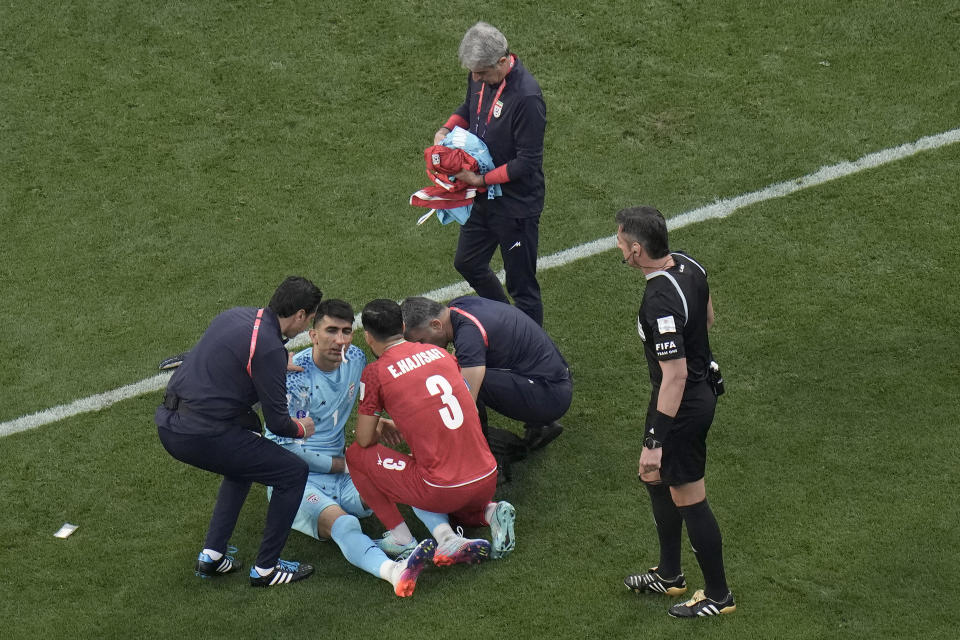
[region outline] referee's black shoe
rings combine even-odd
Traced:
[[[222,575],[236,571],[242,568],[242,564],[236,560],[232,554],[236,553],[236,547],[230,546],[220,559],[214,560],[207,554],[203,552],[200,553],[195,567],[195,574],[202,578],[207,578]]]
[[[674,605],[668,611],[669,615],[679,618],[688,618],[714,616],[735,612],[736,608],[732,592],[728,592],[725,598],[719,601],[706,597],[703,590],[697,590],[692,598],[686,602]]]
[[[308,564],[296,562],[286,561],[281,559],[269,574],[261,576],[255,567],[251,567],[250,574],[250,580],[251,586],[270,587],[295,582],[309,577],[314,571],[314,567]]]
[[[657,573],[657,567],[653,567],[646,573],[627,576],[624,580],[624,584],[631,590],[638,593],[644,592],[665,594],[671,596],[679,596],[683,594],[687,591],[687,587],[683,573],[673,578],[665,579]]]
[[[535,451],[545,447],[559,436],[563,431],[563,427],[555,421],[550,423],[542,425],[537,425],[528,423],[524,425],[525,429],[525,436],[523,440],[530,452]]]

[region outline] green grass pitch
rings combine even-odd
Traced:
[[[541,256],[612,234],[616,209],[645,202],[669,216],[960,126],[960,11],[955,2],[668,0],[623,2],[241,1],[216,3],[79,1],[69,3],[3,2],[0,15],[0,422],[148,378],[161,358],[190,347],[216,313],[230,306],[263,304],[284,275],[299,273],[358,307],[374,297],[402,298],[459,281],[451,263],[457,231],[432,222],[418,228],[407,197],[425,184],[421,153],[464,93],[456,49],[464,29],[480,18],[496,24],[541,83],[547,104],[547,201],[541,224]],[[157,393],[0,439],[0,635],[4,638],[384,637],[545,638],[707,637],[716,638],[954,638],[960,621],[957,416],[960,412],[960,302],[955,281],[960,264],[960,145],[950,145],[681,229],[671,239],[709,269],[717,316],[712,340],[728,385],[710,439],[707,487],[724,536],[727,572],[739,609],[724,619],[688,623],[667,618],[668,599],[628,594],[621,579],[656,562],[656,537],[636,468],[648,383],[634,320],[643,280],[612,251],[542,272],[547,327],[576,372],[576,395],[560,440],[518,467],[503,495],[518,507],[518,550],[503,562],[425,572],[410,600],[345,562],[336,546],[292,534],[284,556],[318,565],[313,579],[280,590],[252,590],[242,575],[201,582],[191,572],[216,492],[217,478],[170,459],[151,425]],[[262,531],[266,496],[253,490],[232,540],[249,563]],[[692,589],[703,583],[688,548],[683,561]],[[67,520],[80,526],[67,541],[52,535]]]

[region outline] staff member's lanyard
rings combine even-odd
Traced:
[[[262,317],[264,312],[264,308],[259,308],[254,325],[251,338],[249,357],[246,369],[248,374],[252,379],[252,358],[254,354],[257,342],[258,335]]]
[[[477,327],[482,337],[483,341],[485,347],[489,348],[488,338],[485,329],[478,319],[473,315],[466,311],[456,307],[449,307],[450,312],[455,312],[471,320]]]
[[[484,139],[486,133],[496,105],[500,98],[506,86],[506,75],[499,86],[497,91],[492,100],[484,125],[484,129],[482,135],[479,130],[480,122],[480,116],[486,83],[482,81],[478,99],[477,114],[477,119],[475,127],[475,133],[479,138]],[[511,53],[510,62],[510,71],[513,68],[515,60]]]

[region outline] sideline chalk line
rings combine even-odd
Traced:
[[[669,230],[675,230],[696,222],[727,217],[738,209],[765,201],[789,195],[802,190],[915,155],[921,152],[960,142],[960,127],[895,147],[867,154],[852,162],[846,161],[823,167],[812,173],[795,179],[773,184],[760,190],[721,200],[675,216],[667,220]],[[5,422],[0,423],[0,437],[27,430],[62,420],[83,413],[102,410],[118,402],[151,392],[164,389],[173,372],[164,372],[153,377],[103,393],[94,395]],[[610,250],[616,246],[615,236],[606,236],[538,259],[538,271],[557,267]],[[422,295],[442,302],[468,293],[473,290],[465,281],[428,291]],[[305,332],[287,343],[294,348],[303,347],[310,343]],[[502,269],[497,275],[502,283],[505,274]]]

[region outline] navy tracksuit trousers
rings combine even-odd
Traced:
[[[539,216],[518,218],[491,213],[485,199],[481,196],[474,202],[469,220],[461,227],[454,263],[457,270],[481,297],[509,303],[502,286],[489,264],[495,251],[499,246],[506,276],[506,287],[516,306],[542,326],[543,322],[543,309],[539,284],[536,277],[539,231]]]
[[[220,433],[206,434],[179,434],[162,426],[157,429],[162,445],[174,458],[191,465],[223,476],[203,547],[223,552],[234,529],[240,512],[253,482],[273,487],[263,537],[255,562],[258,567],[269,568],[275,566],[288,537],[302,498],[308,474],[308,465],[297,456],[258,434],[240,427],[229,428]]]
[[[478,396],[478,408],[481,412],[482,422],[485,422],[485,407],[489,407],[502,415],[529,425],[545,425],[557,420],[566,413],[572,403],[573,383],[571,377],[561,381],[549,382],[529,378],[516,372],[499,369],[487,369]]]

